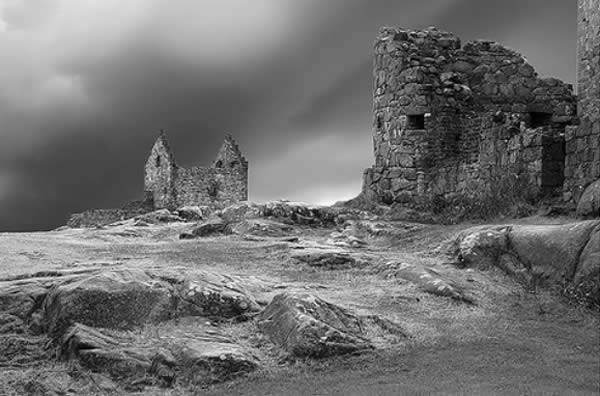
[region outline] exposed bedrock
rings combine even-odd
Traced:
[[[0,295],[0,309],[3,313],[12,315],[54,336],[60,336],[73,324],[77,322],[85,325],[105,328],[128,329],[148,323],[154,323],[177,317],[190,316],[200,316],[217,319],[245,318],[248,314],[259,311],[259,306],[246,288],[261,289],[262,285],[253,285],[258,280],[241,278],[202,271],[184,273],[176,271],[160,270],[120,269],[112,271],[92,271],[81,274],[1,282]]]
[[[208,383],[223,380],[242,373],[251,371],[258,367],[258,361],[251,353],[227,338],[213,332],[207,333],[200,337],[179,338],[171,341],[164,341],[159,345],[143,343],[131,337],[106,330],[100,330],[76,323],[65,334],[61,341],[61,355],[67,359],[78,359],[81,364],[94,371],[108,373],[112,378],[132,380],[145,377],[149,375],[165,384],[169,384],[177,377],[186,379],[191,382]]]
[[[475,302],[473,296],[469,295],[463,286],[459,285],[457,281],[446,275],[442,274],[435,270],[424,266],[392,261],[379,266],[376,271],[388,278],[393,278],[400,279],[411,282],[424,292],[443,297],[448,297],[460,301],[472,304]]]
[[[270,337],[270,339],[291,354],[300,357],[323,357],[354,352],[372,348],[371,342],[362,334],[364,326],[360,319],[341,307],[332,304],[310,294],[295,294],[283,293],[274,297],[272,301],[258,317],[260,329]]]
[[[251,277],[246,278],[204,271],[187,271],[182,268],[141,270],[134,269],[71,271],[33,274],[18,280],[0,281],[0,352],[14,363],[19,351],[31,349],[38,352],[26,355],[38,356],[45,353],[43,344],[57,346],[64,359],[77,359],[81,365],[93,371],[109,374],[112,378],[129,382],[151,377],[155,383],[170,384],[176,377],[199,383],[219,381],[255,369],[259,362],[250,352],[219,333],[218,322],[245,320],[261,310],[253,294],[269,290],[269,285]],[[129,330],[138,329],[143,332],[146,325],[186,317],[199,317],[209,319],[205,327],[194,326],[195,333],[160,336],[143,336]]]
[[[558,285],[563,286],[573,285],[582,289],[583,293],[594,299],[598,300],[600,279],[600,221],[593,220],[561,225],[500,225],[475,227],[461,232],[454,241],[452,252],[460,265],[483,268],[491,266],[497,266],[522,281],[539,285],[554,286]]]
[[[377,316],[358,316],[344,308],[326,301],[312,294],[301,293],[297,294],[289,293],[282,293],[274,297],[272,301],[257,317],[259,327],[271,340],[293,356],[302,357],[320,358],[351,353],[357,353],[373,349],[379,339],[396,341],[407,336],[404,330],[398,325],[384,318]]]

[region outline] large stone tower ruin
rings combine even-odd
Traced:
[[[577,65],[578,75],[578,113],[580,125],[568,128],[566,136],[566,159],[564,196],[567,201],[577,201],[585,187],[593,181],[600,178],[600,0],[578,0],[578,61]]]
[[[375,165],[365,171],[362,194],[369,200],[382,203],[409,202],[424,196],[462,194],[477,190],[498,188],[503,178],[509,177],[526,180],[537,194],[572,199],[570,191],[576,185],[578,190],[599,176],[598,141],[599,93],[598,72],[598,4],[600,0],[580,0],[579,25],[579,111],[572,86],[553,78],[541,78],[522,55],[495,42],[478,40],[462,44],[458,37],[436,29],[412,30],[397,28],[382,28],[374,43],[374,83],[373,136]]]

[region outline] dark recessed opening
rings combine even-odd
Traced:
[[[222,160],[218,160],[215,164],[216,169],[217,168],[221,168],[223,167],[223,163]]]
[[[552,115],[551,113],[535,112],[531,112],[529,113],[530,117],[530,127],[532,128],[536,128],[550,125],[551,123],[551,119]]]
[[[407,129],[425,129],[425,119],[424,114],[419,114],[417,115],[408,115],[407,118]]]
[[[160,167],[160,162],[161,164],[160,157],[161,156],[157,156],[156,159],[156,167]]]
[[[381,115],[378,115],[376,118],[376,127],[378,130],[382,129],[383,125],[383,123]]]

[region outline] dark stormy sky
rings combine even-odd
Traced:
[[[142,195],[144,161],[161,127],[166,130],[179,165],[209,165],[227,131],[235,136],[250,163],[250,199],[257,201],[282,198],[318,203],[329,203],[354,196],[360,191],[362,170],[372,163],[371,120],[371,45],[379,27],[385,24],[416,28],[433,26],[459,34],[464,41],[479,38],[496,40],[523,53],[542,75],[555,76],[574,84],[576,57],[576,0],[116,0],[0,0],[0,230],[41,230],[63,225],[68,213],[90,208],[117,207]]]

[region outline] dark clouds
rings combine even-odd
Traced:
[[[226,131],[235,135],[250,162],[250,199],[290,198],[316,202],[329,202],[358,194],[362,170],[371,164],[371,46],[377,30],[382,25],[421,27],[434,25],[461,35],[464,39],[485,38],[498,40],[524,53],[539,71],[573,82],[575,62],[575,0],[502,1],[482,0],[393,0],[261,0],[179,1],[103,0],[0,0],[0,53],[5,55],[0,83],[0,230],[48,229],[64,222],[67,213],[93,207],[114,207],[141,196],[144,160],[160,128],[166,129],[178,162],[185,166],[210,163]]]

